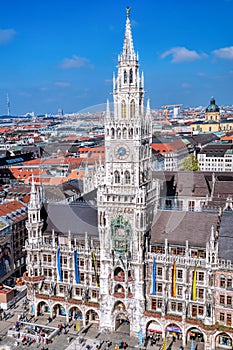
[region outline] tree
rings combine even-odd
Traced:
[[[189,156],[184,159],[183,158],[182,166],[180,170],[183,171],[200,171],[200,170],[199,166],[198,161],[194,154],[190,154]]]

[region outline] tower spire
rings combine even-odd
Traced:
[[[28,207],[30,208],[28,209],[36,209],[40,208],[40,201],[39,194],[36,188],[34,179],[34,175],[32,173],[31,184],[30,199]]]
[[[124,39],[123,50],[122,55],[124,59],[136,59],[135,53],[133,45],[133,41],[132,37],[130,19],[130,7],[127,7],[126,10],[126,27]]]

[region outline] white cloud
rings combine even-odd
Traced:
[[[15,35],[16,34],[15,30],[11,29],[0,29],[0,45],[10,41]]]
[[[70,83],[68,82],[55,82],[54,85],[60,87],[69,87],[70,85]]]
[[[93,67],[90,63],[89,59],[82,57],[76,56],[78,55],[74,55],[70,58],[64,58],[64,59],[61,64],[61,68],[66,69],[79,68],[87,66],[87,67],[91,68]]]
[[[228,46],[230,47],[221,48],[213,51],[213,54],[218,57],[220,58],[227,59],[233,59],[233,46]]]
[[[161,54],[161,56],[159,56],[163,59],[167,57],[168,56],[172,55],[172,62],[174,63],[178,63],[188,61],[193,61],[206,57],[207,55],[203,53],[200,54],[198,53],[194,50],[190,50],[184,47],[174,47],[170,49]]]

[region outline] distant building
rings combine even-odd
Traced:
[[[151,145],[153,157],[153,169],[155,170],[174,171],[179,170],[182,166],[183,161],[188,155],[188,150],[185,143],[180,139],[167,139],[169,140],[163,139],[155,139]]]
[[[27,203],[20,200],[13,200],[4,203],[0,205],[0,282],[10,280],[12,276],[16,277],[20,277],[26,268],[26,254],[23,249],[28,235],[26,228],[27,212]]]
[[[233,145],[231,144],[221,144],[215,143],[217,144],[211,144],[206,146],[202,149],[198,155],[198,160],[200,171],[226,172],[232,172],[233,170]]]
[[[191,124],[190,127],[192,132],[201,132],[206,133],[224,131],[228,131],[233,130],[233,119],[226,119],[221,118],[219,106],[215,103],[215,99],[212,97],[210,101],[210,105],[206,108],[205,115],[205,120],[203,121],[197,121]]]

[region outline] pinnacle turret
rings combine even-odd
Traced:
[[[34,176],[32,174],[32,179],[31,188],[30,197],[29,206],[28,204],[29,209],[36,209],[40,208],[40,198],[38,190],[36,188],[34,180]]]
[[[123,50],[121,57],[124,60],[136,60],[137,58],[134,49],[132,35],[131,31],[130,14],[130,9],[128,6],[126,9],[126,27],[124,39]]]

